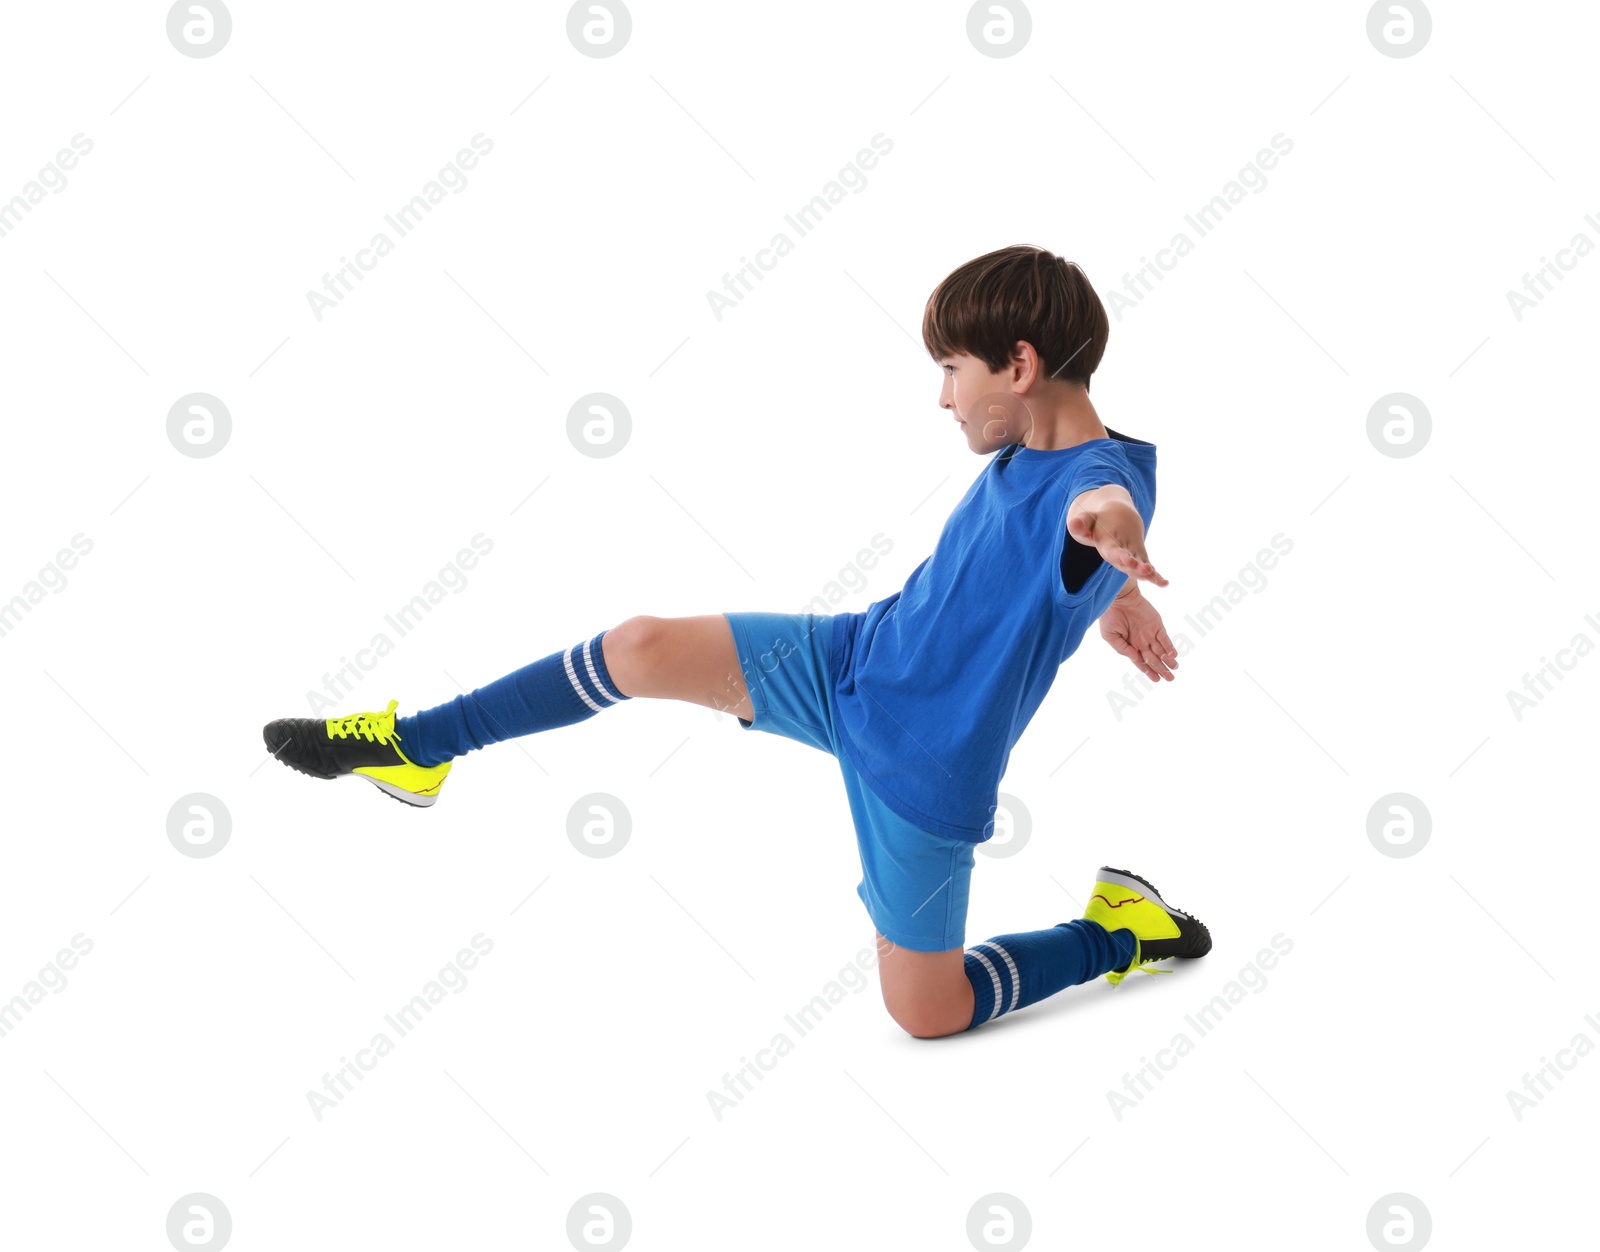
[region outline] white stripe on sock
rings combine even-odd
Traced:
[[[563,654],[564,669],[575,691],[584,702],[595,711],[602,711],[602,706],[594,702],[583,687],[574,667],[572,659],[577,647],[576,643]]]
[[[607,684],[599,678],[591,657],[591,648],[592,640],[585,642],[583,646],[585,664],[589,675],[595,687],[610,704],[618,702],[607,689]]]
[[[999,1012],[1003,993],[997,970],[985,956],[974,948],[966,950],[967,954],[973,956],[988,972],[993,983],[993,1003],[991,1012],[985,1021],[992,1020]]]
[[[1007,1007],[1008,1012],[1016,1007],[1020,992],[1020,980],[1017,968],[1009,953],[1001,946],[991,941],[986,941],[977,946],[991,948],[1003,958],[1010,975],[1013,989],[1010,1003]]]

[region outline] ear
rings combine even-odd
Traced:
[[[1042,374],[1042,363],[1038,353],[1032,344],[1024,340],[1018,340],[1013,347],[1010,364],[1015,374],[1014,381],[1030,385],[1039,380]]]

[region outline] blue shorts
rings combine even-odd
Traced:
[[[878,932],[898,946],[912,951],[945,951],[963,947],[975,844],[923,830],[891,811],[866,784],[850,762],[839,739],[831,668],[832,614],[727,613],[753,710],[753,721],[738,720],[743,729],[764,731],[807,744],[835,757],[840,766],[854,822],[863,876],[856,890]]]

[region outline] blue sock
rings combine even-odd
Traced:
[[[605,630],[589,641],[538,660],[467,694],[412,716],[395,719],[403,754],[417,765],[435,765],[491,743],[580,722],[626,698],[611,681],[604,662],[601,644]]]
[[[1110,932],[1093,920],[1078,919],[1044,930],[999,936],[965,949],[964,968],[974,991],[974,1013],[969,1029],[1058,992],[1068,986],[1080,984],[1127,965],[1135,956],[1135,940],[1131,930]]]

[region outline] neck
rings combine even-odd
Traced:
[[[1107,433],[1086,390],[1080,387],[1065,387],[1058,397],[1044,404],[1029,403],[1035,415],[1033,425],[1021,441],[1026,448],[1042,451],[1058,450],[1092,440],[1107,438]]]

